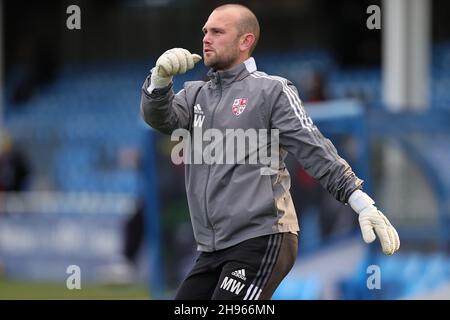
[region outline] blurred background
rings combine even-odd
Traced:
[[[226,2],[193,0],[26,1],[2,0],[0,4],[0,254],[0,299],[170,299],[197,256],[188,213],[184,185],[184,167],[171,164],[171,137],[156,133],[140,119],[140,97],[142,84],[160,54],[171,47],[182,47],[197,53],[202,53],[202,27],[212,9]],[[273,299],[450,299],[450,27],[447,14],[450,10],[450,2],[443,0],[338,0],[300,0],[258,1],[240,1],[254,11],[261,25],[261,38],[254,55],[259,70],[288,78],[296,85],[307,111],[321,131],[332,140],[339,152],[365,181],[365,188],[398,229],[402,243],[400,251],[393,257],[382,256],[378,241],[371,246],[363,243],[355,215],[352,210],[333,199],[290,157],[287,162],[292,178],[292,193],[301,227],[298,259],[294,268],[275,293]],[[205,79],[207,69],[199,63],[191,72],[174,78],[174,91],[181,89],[184,81]],[[78,266],[81,289],[68,289],[77,275],[69,266]]]

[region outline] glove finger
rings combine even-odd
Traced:
[[[383,215],[381,211],[378,210],[378,212],[383,218],[383,219],[388,227],[388,229],[390,233],[389,235],[390,237],[392,248],[392,252],[391,254],[395,253],[399,248],[400,246],[400,240],[397,232],[396,229],[395,229],[387,218],[387,217]]]
[[[200,55],[196,54],[192,54],[191,56],[192,56],[194,64],[200,61],[202,58]]]
[[[176,51],[174,52],[172,52],[167,56],[169,59],[170,60],[172,69],[170,74],[173,75],[178,74],[180,70],[180,60]]]
[[[172,62],[169,57],[170,53],[169,54],[165,54],[159,58],[156,65],[159,66],[159,74],[162,76],[168,77],[169,76],[172,74],[172,68],[173,70]]]
[[[168,56],[163,55],[157,60],[156,65],[157,71],[159,76],[163,77],[167,77],[170,75],[171,69],[171,64],[167,57]]]
[[[198,54],[189,54],[188,58],[189,68],[190,69],[192,69],[196,63],[202,59]]]
[[[181,48],[173,48],[164,52],[164,53],[158,60],[156,64],[158,74],[163,77],[168,77],[173,75],[185,73],[187,71],[193,68],[195,64],[203,58],[197,54],[191,54],[188,50]]]
[[[192,56],[192,55],[188,50],[184,49],[180,49],[180,53],[181,51],[183,53],[183,57],[185,60],[186,64],[186,68],[184,72],[183,73],[193,68],[194,64],[194,62]]]
[[[187,56],[186,54],[187,70],[189,70],[193,68],[195,63],[194,62],[193,55],[189,53],[188,54]]]
[[[178,72],[178,74],[181,74],[186,72],[187,70],[187,56],[191,54],[187,51],[188,50],[178,51],[177,55],[180,66]]]
[[[382,247],[382,251],[386,254],[391,254],[390,252],[392,251],[391,247],[392,245],[390,241],[388,231],[386,226],[376,226],[375,229],[375,231],[380,241]]]
[[[360,219],[360,227],[362,234],[363,240],[367,243],[372,243],[376,238],[373,228],[370,222],[370,221],[364,219]]]
[[[399,236],[395,228],[393,227],[391,227],[394,235],[394,252],[398,250],[399,250],[400,246],[400,241]]]
[[[379,215],[383,218],[384,221],[387,226],[392,226],[390,222],[386,216],[379,210],[377,210]]]
[[[176,56],[177,56],[180,67],[177,73],[180,74],[185,73],[187,70],[187,56],[191,54],[190,53],[188,50],[181,48],[177,48],[175,52]]]
[[[388,226],[386,230],[389,238],[389,252],[385,254],[389,255],[392,255],[395,251],[395,242],[393,228],[392,228]]]

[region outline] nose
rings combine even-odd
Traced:
[[[209,39],[208,33],[206,33],[203,38],[203,44],[211,44],[210,37]]]

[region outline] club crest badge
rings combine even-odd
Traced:
[[[247,104],[247,98],[237,98],[239,99],[235,99],[233,104],[232,107],[232,113],[236,116],[238,116],[244,111]]]

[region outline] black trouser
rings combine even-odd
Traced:
[[[216,299],[255,300],[263,300],[270,299],[274,291],[293,266],[297,255],[298,240],[297,235],[290,233],[279,233],[250,239],[229,248],[209,253],[203,251],[198,258],[193,268],[178,290],[175,299],[180,300],[199,299],[197,300]]]

